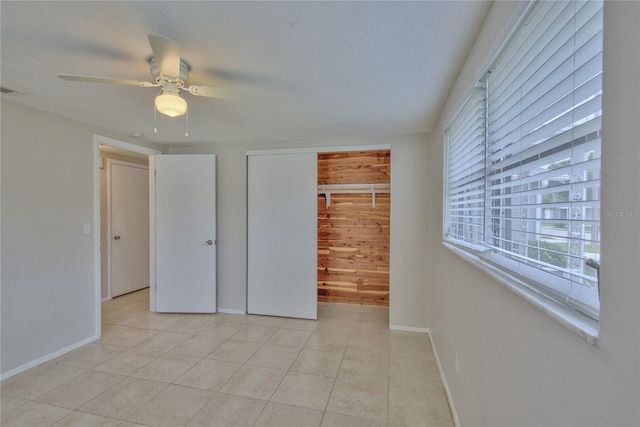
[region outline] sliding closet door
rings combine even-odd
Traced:
[[[298,154],[256,155],[248,156],[248,313],[310,319],[317,319],[317,155],[312,152]]]

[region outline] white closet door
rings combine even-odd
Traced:
[[[317,155],[313,153],[296,154],[256,155],[248,157],[248,313],[312,319],[317,319]]]
[[[216,208],[215,155],[162,155],[155,157],[155,218],[156,288],[155,295],[157,312],[177,312],[216,313]]]

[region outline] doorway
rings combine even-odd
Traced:
[[[390,149],[381,150],[318,153],[318,301],[389,306],[390,204]]]
[[[101,256],[102,300],[108,300],[149,286],[149,175],[148,156],[122,150],[116,150],[110,147],[102,147],[101,152]]]
[[[93,140],[93,228],[94,278],[95,308],[94,331],[96,337],[101,337],[101,320],[102,314],[101,305],[103,298],[108,298],[108,280],[103,277],[103,272],[109,271],[102,268],[103,262],[102,256],[106,250],[107,235],[106,226],[102,221],[101,209],[102,203],[101,179],[105,161],[100,158],[102,151],[143,159],[148,163],[148,157],[152,155],[163,154],[159,151],[99,135],[94,135]]]

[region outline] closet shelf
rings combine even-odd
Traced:
[[[318,185],[318,194],[324,194],[326,199],[326,207],[330,206],[330,202],[331,194],[372,194],[372,206],[376,207],[376,194],[390,193],[391,187],[390,183],[377,183],[375,184],[324,184]]]

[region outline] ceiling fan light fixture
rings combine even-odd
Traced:
[[[179,94],[167,91],[165,91],[160,95],[155,98],[155,104],[157,111],[161,113],[170,117],[177,117],[181,116],[185,114],[187,110],[187,102]]]

